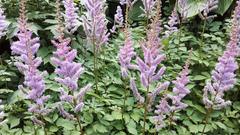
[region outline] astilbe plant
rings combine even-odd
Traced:
[[[95,89],[97,93],[98,91],[98,70],[97,72],[98,66],[98,55],[100,51],[102,46],[107,43],[109,39],[108,38],[110,34],[107,29],[107,22],[105,14],[105,1],[103,0],[86,0],[85,2],[85,6],[87,10],[86,14],[82,17],[84,30],[88,40],[92,45],[93,47],[94,59],[93,63],[94,69],[95,85]]]
[[[217,17],[215,16],[217,15],[208,15],[210,12],[218,8],[218,2],[220,1],[216,0],[207,0],[204,6],[204,10],[203,11],[199,13],[199,17],[203,20],[207,20],[213,18]]]
[[[65,9],[65,21],[67,30],[71,33],[73,33],[78,29],[79,25],[79,23],[77,11],[78,10],[75,6],[74,0],[64,0],[63,2]]]
[[[82,64],[74,62],[75,57],[76,59],[77,52],[76,50],[71,48],[70,45],[71,39],[69,38],[65,38],[62,30],[64,29],[61,22],[60,5],[58,1],[56,3],[57,7],[57,11],[58,29],[59,33],[62,33],[54,40],[52,40],[52,44],[57,48],[53,53],[53,57],[51,59],[52,63],[56,66],[55,72],[57,76],[55,79],[62,86],[59,90],[61,95],[60,97],[61,103],[59,107],[60,114],[64,117],[68,119],[77,121],[79,125],[80,131],[81,132],[82,132],[82,128],[80,122],[79,112],[83,109],[84,103],[83,98],[84,100],[84,95],[91,89],[91,85],[89,84],[82,88],[81,88],[79,92],[78,91],[78,81],[80,77],[84,71]],[[67,103],[71,105],[73,112],[67,112],[64,108],[64,103]]]
[[[175,112],[180,111],[186,108],[188,105],[182,102],[182,100],[186,95],[190,93],[190,91],[187,87],[187,85],[190,81],[189,80],[188,73],[189,75],[189,61],[188,59],[184,67],[176,79],[177,80],[172,81],[172,82],[174,85],[172,92],[172,94],[167,94],[160,100],[159,105],[156,106],[157,109],[155,111],[156,116],[153,117],[153,118],[155,122],[155,127],[157,131],[158,131],[167,125],[165,123],[164,121],[167,117],[168,115],[170,120],[170,125],[172,120],[175,120],[174,116]]]
[[[188,0],[177,0],[177,6],[179,9],[179,10],[181,17],[181,22],[184,21],[188,20],[187,19],[189,6],[188,4]]]
[[[230,39],[229,43],[228,43],[225,51],[224,51],[222,56],[218,58],[218,62],[215,67],[215,68],[212,73],[212,76],[210,81],[208,81],[203,90],[203,102],[207,111],[207,113],[205,121],[205,125],[203,129],[202,134],[206,131],[205,130],[207,124],[209,120],[209,117],[213,110],[219,110],[231,105],[231,101],[229,100],[226,101],[224,98],[224,93],[232,89],[236,83],[236,75],[235,73],[238,68],[238,65],[236,61],[236,57],[240,55],[239,43],[240,39],[239,35],[240,29],[240,22],[239,24],[240,15],[239,17],[240,11],[240,1],[238,0],[237,5],[234,11],[232,22],[232,26],[231,30]]]
[[[179,31],[178,30],[177,26],[179,23],[179,17],[177,11],[177,7],[176,4],[172,12],[170,18],[169,16],[169,20],[167,24],[163,26],[167,29],[164,33],[165,33],[164,37],[167,38],[175,32]]]
[[[6,19],[6,16],[4,15],[4,11],[0,5],[0,38],[1,38],[6,35],[6,30],[8,26]]]
[[[159,37],[159,34],[161,29],[160,25],[161,9],[161,3],[162,2],[158,1],[156,2],[157,6],[157,11],[154,19],[153,19],[147,32],[147,39],[141,45],[141,46],[143,53],[144,58],[142,60],[139,56],[136,58],[137,66],[137,70],[140,71],[140,81],[142,85],[146,88],[145,94],[145,98],[141,96],[139,92],[135,83],[135,80],[132,78],[130,81],[130,87],[133,93],[133,94],[140,104],[144,103],[144,117],[143,134],[145,134],[145,129],[147,116],[148,112],[152,110],[151,107],[155,100],[156,96],[160,94],[160,90],[161,91],[168,88],[169,82],[160,83],[151,93],[150,86],[150,85],[154,86],[153,85],[162,78],[162,76],[164,73],[166,68],[163,65],[160,69],[159,66],[164,59],[165,59],[165,55],[161,52],[161,44],[160,46],[161,41]]]
[[[27,27],[27,22],[25,6],[26,6],[26,0],[21,0],[20,3],[20,16],[18,21],[18,25],[19,31],[16,36],[18,37],[18,41],[13,42],[11,46],[12,53],[18,56],[17,58],[18,60],[15,64],[20,72],[24,75],[24,86],[20,85],[19,89],[25,90],[24,87],[27,89],[27,97],[25,97],[29,99],[33,102],[32,103],[29,108],[28,111],[34,114],[32,118],[33,122],[36,124],[40,125],[44,125],[43,121],[39,119],[48,114],[51,110],[45,107],[44,103],[49,99],[49,95],[45,96],[43,95],[45,91],[45,86],[43,78],[43,74],[37,69],[40,65],[42,61],[40,57],[36,57],[36,54],[40,46],[39,39],[38,37],[34,38],[32,38],[32,33]]]
[[[142,0],[144,8],[145,9],[143,9],[148,20],[152,15],[152,12],[154,8],[154,6],[156,2],[156,0]]]

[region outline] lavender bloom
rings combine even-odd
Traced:
[[[71,48],[69,45],[71,40],[68,38],[59,37],[57,40],[52,40],[52,42],[57,49],[53,54],[55,55],[51,58],[51,59],[53,63],[56,67],[55,72],[58,76],[55,80],[64,86],[66,86],[72,93],[78,89],[78,83],[77,83],[79,78],[84,71],[84,70],[80,64],[73,61],[75,58],[77,54],[76,50],[72,49]],[[60,88],[61,95],[60,99],[65,102],[72,103],[74,99],[77,99],[76,106],[79,109],[78,104],[83,104],[83,97],[88,90],[90,89],[91,85],[88,85],[81,89],[80,94],[82,96],[75,96],[77,97],[67,94],[69,93],[65,92],[63,88]],[[69,118],[63,110],[60,110],[61,114],[64,114],[63,117]],[[80,110],[78,109],[77,109],[78,111]]]
[[[144,97],[141,96],[140,93],[139,93],[134,80],[132,77],[130,80],[130,87],[132,91],[134,96],[140,104],[144,103],[145,100]]]
[[[166,31],[165,32],[165,37],[167,38],[168,37],[173,33],[178,31],[178,28],[175,26],[179,24],[179,17],[177,12],[176,5],[174,9],[172,12],[170,17],[169,18],[168,24],[163,26],[168,30]]]
[[[114,17],[115,23],[117,23],[119,27],[122,27],[123,25],[124,17],[123,19],[122,8],[119,6],[118,5],[115,16]]]
[[[216,0],[207,0],[206,5],[205,3],[205,7],[202,14],[201,11],[199,14],[200,18],[204,20],[216,17],[216,15],[214,15],[208,16],[209,13],[214,10],[218,8],[218,2],[220,1]]]
[[[137,57],[137,60],[138,68],[141,73],[141,81],[143,85],[143,86],[147,88],[151,83],[160,79],[163,74],[165,70],[165,68],[164,66],[162,67],[157,71],[157,66],[165,59],[165,55],[163,54],[158,54],[152,53],[152,52],[151,48],[148,48],[144,46],[142,46],[142,49],[144,53],[144,60],[140,59],[142,58]]]
[[[215,68],[212,73],[212,77],[211,81],[207,82],[207,83],[203,91],[204,91],[203,98],[203,104],[204,102],[206,108],[212,108],[218,110],[223,108],[231,104],[231,101],[226,101],[223,99],[224,95],[224,92],[228,91],[232,88],[233,88],[236,82],[236,77],[235,72],[238,68],[238,65],[236,61],[236,57],[240,55],[240,50],[238,46],[239,41],[239,36],[240,28],[239,23],[240,5],[240,1],[237,1],[237,6],[235,9],[232,21],[233,22],[231,32],[231,37],[226,49],[223,54],[218,60],[218,62],[215,67]]]
[[[25,1],[23,0],[21,1],[20,2],[20,17],[18,21],[19,25],[19,31],[17,35],[18,39],[18,41],[13,42],[11,47],[12,53],[17,55],[19,61],[15,63],[20,72],[24,74],[24,86],[26,86],[29,90],[27,93],[27,98],[28,98],[35,102],[30,106],[29,110],[31,110],[30,112],[41,115],[45,115],[50,112],[50,110],[44,107],[44,103],[48,98],[49,96],[46,97],[42,95],[45,91],[45,86],[42,74],[40,72],[37,68],[41,63],[42,61],[40,57],[36,57],[36,54],[40,46],[39,42],[39,38],[32,38],[32,32],[27,29],[27,20],[25,14],[26,14],[25,7]]]
[[[6,34],[6,30],[8,26],[7,22],[6,21],[6,16],[4,15],[4,11],[0,6],[0,38],[4,36]]]
[[[143,1],[144,9],[145,14],[149,17],[150,13],[153,9],[156,2],[154,1],[156,0],[141,0]]]
[[[189,12],[187,12],[189,8],[188,4],[188,0],[178,0],[178,7],[180,11],[181,17],[183,21],[187,19],[188,14],[187,13]]]
[[[63,2],[65,9],[65,17],[66,27],[69,31],[70,33],[74,33],[77,29],[79,27],[78,22],[79,22],[78,19],[78,14],[76,13],[78,9],[75,6],[74,0],[64,0]]]
[[[89,40],[93,42],[94,46],[95,44],[98,51],[102,45],[107,43],[108,41],[109,34],[107,31],[107,22],[104,11],[104,4],[105,4],[104,0],[86,0],[85,2],[85,6],[87,10],[87,14],[84,16],[83,17],[83,26],[86,34]]]
[[[156,106],[157,109],[155,111],[156,116],[153,117],[155,124],[156,131],[157,129],[158,131],[164,127],[165,127],[165,124],[164,119],[166,118],[166,114],[169,114],[171,109],[170,108],[169,103],[168,105],[167,97],[164,97],[160,100],[159,105]]]
[[[123,5],[127,4],[128,5],[131,7],[138,1],[136,0],[131,1],[133,0],[120,0],[120,4]]]
[[[137,54],[134,52],[133,43],[131,37],[131,36],[130,32],[126,31],[126,37],[124,42],[124,46],[120,49],[119,56],[119,62],[121,66],[121,73],[123,78],[129,77],[128,76],[128,69],[132,69],[135,68],[135,65],[131,64],[131,62],[132,58]]]
[[[186,104],[181,101],[186,95],[190,93],[190,91],[186,86],[189,82],[189,76],[188,78],[189,70],[189,62],[186,62],[184,69],[179,73],[179,75],[175,81],[173,81],[174,86],[175,85],[173,89],[173,95],[171,95],[169,94],[168,96],[171,100],[172,101],[171,112],[173,112],[185,109],[187,106],[187,104]]]
[[[148,110],[150,111],[152,106],[154,102],[156,97],[160,94],[160,91],[167,89],[170,83],[171,82],[165,82],[161,84],[155,89],[155,90],[148,94],[148,101],[149,99],[148,104]]]
[[[61,115],[65,118],[71,120],[76,120],[74,116],[74,115],[71,114],[64,110],[65,109],[61,106],[63,105],[59,105],[58,109],[59,109]]]

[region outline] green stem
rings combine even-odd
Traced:
[[[98,91],[98,81],[97,68],[97,50],[96,45],[93,39],[93,43],[92,41],[93,45],[94,53],[94,70],[95,84],[95,89],[97,93]]]
[[[122,111],[122,119],[124,125],[124,114],[126,111],[126,107],[127,93],[127,86],[126,79],[124,79],[124,88],[125,86],[124,91],[124,99]]]
[[[204,20],[204,23],[203,28],[201,34],[201,43],[200,47],[202,48],[204,45],[204,40],[203,42],[204,36],[206,25],[206,20]]]
[[[205,123],[203,128],[202,133],[201,135],[203,135],[205,131],[207,125],[209,121],[209,118],[212,112],[212,108],[208,108],[210,109],[207,109],[207,115],[206,113]]]
[[[143,131],[143,135],[145,135],[146,130],[145,132],[146,124],[146,120],[148,109],[147,111],[148,99],[149,87],[148,85],[147,90],[145,94],[145,98],[144,111],[144,120]]]

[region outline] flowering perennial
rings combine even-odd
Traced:
[[[105,45],[108,41],[109,34],[107,30],[107,22],[104,11],[106,11],[105,10],[104,6],[105,2],[104,0],[86,0],[85,2],[85,6],[87,10],[87,14],[84,16],[83,17],[83,26],[86,34],[88,38],[97,48],[98,50],[104,43]]]
[[[4,36],[6,34],[6,30],[8,26],[7,22],[6,21],[6,16],[4,15],[4,11],[0,6],[0,38]]]
[[[123,18],[123,13],[121,12],[123,12],[121,7],[119,6],[118,5],[115,16],[114,17],[115,23],[120,27],[124,26],[123,25],[124,17]]]
[[[136,69],[136,65],[132,64],[131,63],[132,58],[137,54],[134,51],[132,37],[131,39],[131,34],[130,32],[126,30],[125,34],[126,36],[124,43],[124,45],[125,46],[121,47],[119,54],[119,62],[121,66],[121,74],[123,78],[129,77],[128,76],[128,70],[131,69]]]
[[[189,61],[187,61],[183,69],[179,74],[179,75],[175,81],[173,81],[174,86],[173,90],[173,94],[168,94],[163,97],[160,102],[159,105],[156,106],[157,109],[155,111],[156,116],[153,117],[155,122],[156,129],[159,130],[165,126],[164,120],[168,114],[169,115],[171,113],[173,114],[174,112],[182,110],[186,108],[187,106],[187,104],[186,104],[181,101],[186,95],[190,93],[190,91],[186,86],[189,82],[188,73],[189,75]],[[171,101],[171,105],[169,104],[169,100]],[[175,116],[170,116],[173,117]]]
[[[74,0],[64,0],[63,2],[65,9],[65,17],[66,27],[69,31],[70,33],[74,33],[77,29],[79,27],[78,22],[79,22],[78,19],[77,10],[78,10],[75,6]]]
[[[48,100],[49,96],[44,96],[43,94],[45,90],[45,86],[42,74],[40,72],[37,68],[41,63],[42,61],[40,57],[35,56],[40,46],[39,42],[39,38],[32,38],[32,32],[27,29],[27,22],[25,6],[26,1],[25,0],[21,0],[20,3],[20,17],[18,21],[19,27],[19,32],[17,33],[18,41],[13,42],[11,47],[12,53],[18,55],[18,59],[19,61],[15,63],[20,72],[24,74],[24,86],[26,86],[29,90],[27,93],[27,98],[35,102],[30,106],[29,111],[35,114],[40,115],[47,115],[50,111],[50,110],[44,107],[44,103]],[[23,86],[19,86],[19,88],[23,89]]]
[[[187,19],[188,13],[189,12],[187,12],[189,8],[188,4],[188,0],[178,0],[178,6],[181,16],[181,20],[185,21]]]
[[[211,16],[207,15],[212,11],[218,8],[218,2],[220,1],[216,0],[207,0],[206,4],[205,5],[204,9],[202,13],[199,13],[200,18],[204,20],[216,17],[216,15],[209,15]]]
[[[175,32],[179,31],[177,30],[179,29],[175,26],[179,24],[179,17],[177,11],[176,6],[175,6],[172,12],[170,17],[169,18],[168,24],[163,26],[167,29],[165,32],[165,37],[167,38],[168,37]]]
[[[156,2],[155,0],[142,0],[144,7],[144,11],[147,16],[150,17],[149,14],[150,16],[151,11],[153,11],[154,6]]]
[[[236,57],[240,55],[240,50],[238,46],[239,40],[240,25],[239,23],[240,15],[239,17],[240,11],[240,1],[237,1],[237,6],[235,9],[232,21],[232,26],[230,38],[230,42],[228,44],[226,49],[221,57],[219,57],[218,62],[215,67],[215,68],[212,73],[212,77],[211,81],[207,82],[207,83],[203,91],[204,91],[203,98],[203,104],[204,102],[206,108],[211,108],[219,110],[231,104],[231,101],[226,101],[223,99],[224,95],[224,92],[229,91],[235,85],[236,81],[236,76],[235,72],[238,68],[238,65],[236,61]]]

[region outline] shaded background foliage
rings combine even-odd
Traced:
[[[189,107],[177,115],[180,119],[172,126],[161,131],[161,135],[174,134],[184,135],[193,134],[200,134],[204,125],[202,122],[206,113],[202,103],[202,91],[206,80],[210,79],[210,74],[216,63],[217,59],[222,53],[229,38],[229,21],[234,5],[235,1],[231,0],[221,0],[217,11],[218,17],[213,20],[207,22],[206,28],[203,37],[203,42],[200,37],[203,27],[203,23],[197,15],[201,7],[201,0],[190,0],[190,4],[195,5],[189,11],[189,21],[184,24],[181,28],[181,38],[177,38],[178,32],[170,38],[163,40],[164,49],[168,59],[163,63],[167,66],[167,70],[164,76],[164,80],[173,80],[181,69],[189,54],[187,50],[193,47],[193,54],[191,58],[191,70],[190,77],[191,83],[187,86],[192,90],[185,100]],[[134,99],[129,88],[127,92],[128,97],[126,101],[127,109],[123,116],[120,109],[123,106],[124,84],[120,76],[119,67],[117,57],[120,45],[123,44],[124,36],[122,32],[119,34],[112,35],[111,43],[106,47],[104,52],[100,57],[98,69],[101,80],[99,84],[100,86],[101,95],[98,95],[93,92],[88,93],[86,99],[86,105],[82,114],[83,125],[87,135],[96,135],[107,134],[111,135],[140,134],[142,122],[142,115],[143,109],[134,103]],[[33,126],[30,120],[27,116],[27,106],[26,101],[22,99],[21,94],[17,89],[18,84],[22,83],[22,76],[17,70],[13,64],[15,60],[10,54],[10,40],[17,31],[17,25],[16,20],[18,16],[18,0],[3,0],[2,2],[10,25],[7,32],[7,36],[0,41],[0,97],[7,104],[4,109],[8,114],[9,122],[1,127],[0,134],[31,134],[33,131]],[[31,29],[35,34],[40,36],[41,42],[41,48],[37,55],[43,58],[43,63],[40,69],[45,69],[50,73],[46,79],[47,91],[52,97],[49,106],[53,105],[58,99],[58,84],[54,82],[53,68],[50,62],[50,58],[54,49],[50,42],[56,32],[55,29],[56,26],[54,2],[49,0],[30,0],[27,5],[28,10],[27,15],[30,23]],[[239,92],[240,85],[239,72],[236,86],[226,95],[226,99],[233,101],[233,105],[224,111],[215,111],[212,115],[213,121],[208,124],[206,130],[210,134],[240,134],[240,90]],[[92,72],[92,66],[91,60],[92,52],[89,50],[82,27],[78,31],[74,33],[72,46],[78,50],[78,54],[77,61],[81,61],[86,69],[86,73],[81,78],[79,82],[80,86],[94,80],[94,76]],[[57,110],[44,118],[48,122],[46,126],[49,134],[70,134],[79,134],[74,122],[64,119],[59,116]],[[145,19],[139,16],[143,11],[138,7],[143,5],[139,0],[134,6],[130,16],[130,22],[133,27],[133,36],[135,43],[135,48],[139,48],[138,42],[143,39],[145,33],[144,29]],[[109,20],[109,28],[111,28],[113,18],[118,2],[117,0],[108,0],[108,8],[106,12]],[[163,1],[163,24],[165,24],[167,19],[171,12],[174,4],[174,0]],[[147,125],[147,129],[152,133],[154,132],[153,122],[150,117],[150,121]],[[79,15],[83,15],[84,9],[78,4],[79,8]],[[43,134],[43,130],[39,127],[38,134]],[[74,1],[79,3],[79,0]]]

